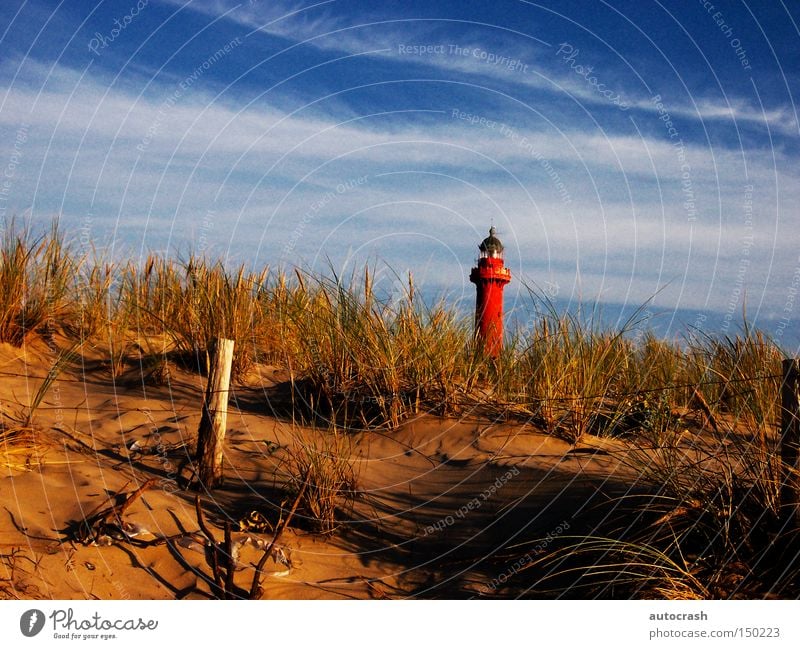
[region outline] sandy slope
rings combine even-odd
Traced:
[[[598,502],[598,497],[627,490],[631,476],[621,467],[608,442],[590,438],[577,449],[527,426],[494,423],[468,417],[447,421],[427,414],[393,431],[365,431],[352,436],[350,452],[357,469],[360,493],[351,522],[325,538],[305,530],[301,520],[279,540],[292,567],[268,562],[264,597],[293,598],[472,596],[497,573],[497,564],[483,560],[508,544],[543,537]],[[88,356],[84,369],[64,372],[48,392],[36,416],[39,443],[46,449],[41,467],[6,473],[0,480],[0,585],[5,596],[57,598],[148,598],[207,597],[209,568],[199,534],[192,493],[170,488],[181,459],[194,442],[205,379],[173,367],[168,386],[144,385],[134,368],[123,380],[111,381],[109,372]],[[283,448],[303,442],[313,431],[293,428],[273,412],[270,404],[285,373],[262,366],[233,395],[226,448],[226,485],[202,499],[204,511],[218,538],[226,515],[235,523],[254,509],[274,519],[281,497],[273,476]],[[148,531],[139,537],[174,536],[171,543],[146,548],[119,541],[108,546],[84,545],[68,539],[77,524],[114,494],[132,489],[152,476],[161,481],[126,512],[124,520]],[[23,350],[0,347],[0,406],[7,421],[24,410],[41,379],[53,358],[43,344]],[[241,550],[237,585],[248,588],[260,551],[246,543]],[[258,535],[236,532],[234,540],[257,540]]]

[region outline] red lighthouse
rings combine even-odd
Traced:
[[[497,230],[492,226],[489,231],[489,236],[479,245],[480,257],[476,267],[472,268],[469,280],[477,285],[475,328],[476,336],[482,343],[487,354],[496,357],[502,347],[503,337],[503,289],[511,280],[510,270],[504,266],[503,252],[504,248],[500,240],[495,235]]]

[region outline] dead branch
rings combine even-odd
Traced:
[[[79,527],[75,535],[75,540],[86,545],[97,542],[101,537],[107,536],[119,540],[124,540],[127,536],[122,527],[122,517],[127,509],[147,490],[157,483],[157,479],[151,478],[143,483],[139,488],[125,495],[123,490],[105,501],[116,499],[124,494],[124,500],[117,504],[113,504],[98,512],[102,504],[90,512]]]
[[[267,560],[271,555],[273,548],[288,525],[294,515],[307,488],[310,470],[306,472],[303,480],[303,484],[295,499],[287,517],[279,523],[277,527],[270,543],[265,550],[256,568],[249,595],[250,599],[259,599],[263,593],[261,586],[261,578],[262,572]]]

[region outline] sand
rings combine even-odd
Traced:
[[[491,422],[466,412],[456,419],[423,414],[396,429],[350,433],[346,444],[357,476],[358,495],[349,522],[327,535],[316,533],[299,517],[277,541],[286,564],[270,559],[265,568],[262,597],[277,599],[449,597],[516,596],[523,593],[486,588],[503,564],[496,559],[509,545],[563,531],[563,525],[610,495],[627,490],[634,476],[622,464],[624,444],[586,436],[577,447],[524,423]],[[0,591],[4,597],[63,599],[210,598],[210,570],[195,511],[195,493],[176,488],[177,467],[195,442],[205,378],[172,365],[167,385],[145,383],[135,366],[118,379],[86,348],[83,366],[65,370],[50,387],[34,417],[41,458],[25,470],[5,470],[0,480]],[[239,521],[253,511],[275,521],[283,496],[274,474],[284,449],[308,441],[316,432],[294,426],[272,408],[289,374],[278,368],[258,366],[232,390],[225,450],[226,484],[212,493],[201,494],[201,506],[216,538],[221,540],[226,517],[234,526],[233,538],[239,550],[236,586],[248,590],[263,546],[272,534],[239,531]],[[54,358],[45,343],[37,342],[20,349],[0,344],[0,407],[7,423],[24,412]],[[141,541],[170,536],[170,542],[142,548],[126,540],[101,545],[74,541],[77,525],[116,494],[130,491],[153,477],[157,482],[122,517]]]

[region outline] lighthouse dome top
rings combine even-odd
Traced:
[[[493,225],[489,230],[489,236],[483,240],[479,246],[480,251],[488,256],[498,256],[503,252],[504,248],[503,244],[496,236],[496,230]]]

